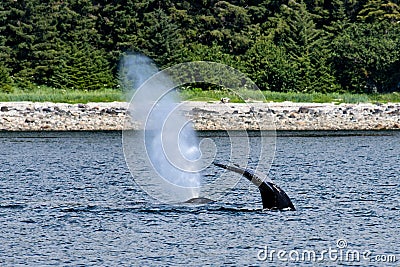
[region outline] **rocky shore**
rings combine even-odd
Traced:
[[[225,103],[188,102],[182,105],[182,112],[193,121],[196,130],[269,130],[273,129],[280,130],[371,130],[400,129],[400,104],[341,104],[293,103],[289,102],[277,103],[251,103],[245,104]],[[82,131],[137,129],[141,127],[138,123],[129,121],[128,103],[123,102],[76,104],[53,103],[14,102],[0,103],[0,131]]]

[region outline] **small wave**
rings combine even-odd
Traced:
[[[208,210],[212,211],[216,211],[231,212],[263,212],[268,210],[258,209],[243,208],[235,207],[218,207],[220,208],[210,209]]]
[[[184,205],[154,204],[147,202],[110,203],[34,203],[37,205],[32,205],[31,208],[50,209],[62,213],[97,213],[101,214],[106,213],[153,213],[151,214],[173,213],[177,214],[182,213],[187,214],[191,213],[195,214],[207,212],[212,213],[218,212],[237,213],[265,213],[282,212],[277,210],[271,210],[259,208],[252,208],[232,205],[230,206],[226,206],[215,203],[200,205]],[[0,208],[9,209],[23,209],[29,207],[25,204],[0,204]]]
[[[60,208],[60,212],[90,212],[95,211],[100,209],[96,206],[88,205],[89,206],[85,206],[69,207],[62,207]]]
[[[32,219],[24,219],[26,220],[22,220],[19,222],[26,223],[35,223],[37,222]]]
[[[16,209],[18,210],[23,209],[27,206],[24,204],[0,204],[0,209]]]

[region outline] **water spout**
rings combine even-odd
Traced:
[[[177,194],[186,194],[185,198],[198,197],[201,178],[197,165],[198,160],[201,156],[198,139],[190,121],[184,116],[180,110],[180,100],[178,95],[170,78],[165,75],[159,75],[154,79],[146,83],[150,77],[159,72],[151,59],[142,55],[126,55],[122,60],[121,69],[124,74],[123,83],[131,88],[133,95],[129,112],[130,112],[134,120],[138,121],[142,124],[144,131],[144,137],[145,149],[150,163],[158,175],[172,187],[178,187]]]

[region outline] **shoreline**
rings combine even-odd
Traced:
[[[400,130],[400,103],[374,104],[367,103],[353,104],[313,103],[276,102],[270,103],[230,103],[182,102],[181,112],[193,121],[195,130],[263,130],[294,131],[311,130]],[[127,116],[128,103],[121,102],[75,104],[40,102],[0,102],[0,131],[96,131],[140,129],[141,125],[136,122],[131,122]]]

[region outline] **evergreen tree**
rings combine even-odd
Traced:
[[[238,57],[224,52],[224,48],[216,43],[209,46],[202,44],[197,43],[193,43],[183,48],[181,51],[182,62],[199,61],[209,61],[216,62],[228,65],[233,67],[237,65]]]
[[[5,68],[4,64],[0,63],[0,92],[4,92],[9,93],[7,92],[12,92],[13,88],[12,86],[13,82],[6,67]]]
[[[289,53],[292,63],[295,67],[298,79],[294,90],[304,92],[324,92],[336,90],[337,86],[332,72],[327,64],[330,51],[326,41],[325,41],[322,30],[317,29],[312,14],[308,12],[304,2],[297,3],[292,0],[288,6],[283,5],[280,14],[277,14],[276,18],[271,19],[272,23],[276,25],[271,35],[278,46],[282,46]]]
[[[111,68],[105,56],[105,51],[97,49],[88,43],[77,44],[73,42],[71,42],[67,51],[66,52],[61,59],[61,64],[55,70],[54,76],[51,79],[53,86],[63,89],[94,90],[105,88],[109,88],[115,86],[115,82]]]
[[[111,56],[111,61],[116,63],[119,59],[122,53],[129,51],[139,51],[140,49],[139,44],[138,46],[139,40],[138,31],[143,25],[142,19],[139,18],[140,6],[140,1],[134,0],[123,1],[121,0],[117,0],[110,2],[106,1],[101,5],[96,26],[101,37],[101,45]]]
[[[372,23],[376,21],[380,21],[385,20],[395,23],[400,22],[400,7],[395,3],[391,1],[377,0],[370,0],[364,5],[362,10],[359,12],[358,17],[361,21]]]
[[[32,70],[32,51],[31,47],[35,39],[34,30],[33,32],[34,26],[31,22],[32,11],[33,11],[35,4],[39,4],[34,0],[26,1],[8,1],[3,3],[3,7],[7,9],[9,12],[3,33],[7,38],[5,46],[11,47],[8,65],[12,71],[12,74],[15,78],[17,85],[23,88],[27,88],[31,87],[34,80],[34,74]]]
[[[60,88],[69,88],[89,90],[100,89],[106,87],[111,87],[116,83],[113,74],[114,69],[109,65],[112,58],[111,53],[106,53],[102,47],[101,36],[96,27],[98,25],[100,5],[95,5],[89,0],[71,0],[73,1],[63,2],[58,6],[58,22],[57,26],[58,30],[61,34],[60,38],[61,40],[58,44],[58,50],[61,52],[59,56],[60,63],[54,71],[54,75],[51,78],[51,85]]]
[[[10,75],[9,70],[7,67],[7,64],[10,63],[10,58],[11,48],[6,45],[7,39],[7,21],[11,13],[7,2],[2,1],[0,4],[0,92],[12,92],[12,85],[13,81]]]
[[[325,92],[340,90],[340,86],[347,90],[361,92],[380,92],[397,90],[399,82],[399,28],[400,14],[399,1],[377,0],[334,0],[330,1],[314,0],[258,0],[254,1],[240,0],[221,1],[217,0],[187,1],[131,0],[95,1],[91,0],[49,1],[29,0],[5,0],[0,2],[0,79],[2,85],[12,83],[21,88],[30,88],[43,84],[65,88],[83,88],[91,90],[114,84],[114,78],[117,74],[117,62],[121,54],[128,51],[142,52],[153,58],[158,65],[163,68],[180,62],[196,60],[210,60],[227,64],[246,72],[266,89],[285,91]]]
[[[250,23],[250,17],[246,8],[242,6],[232,4],[226,1],[218,1],[214,6],[215,15],[217,19],[218,24],[218,29],[214,30],[219,39],[219,43],[225,46],[227,50],[227,52],[235,54],[242,53],[248,48],[249,43],[249,39],[246,33]]]
[[[225,53],[223,47],[215,43],[213,45],[209,46],[203,44],[195,43],[184,47],[181,51],[182,62],[205,61],[215,62],[224,64],[235,68],[239,68],[238,65],[240,61],[238,57],[230,54]],[[185,77],[186,81],[191,80],[196,81],[198,76],[207,76],[208,69],[200,69],[198,70],[190,70],[189,77]],[[231,80],[226,80],[227,75],[224,76],[223,70],[221,70],[221,77],[213,77],[215,80],[215,84],[232,84],[231,87],[237,87],[237,85],[234,81],[236,77]],[[210,84],[201,84],[194,84],[190,85],[207,90],[214,89],[221,89]],[[175,73],[178,80],[181,73]],[[221,80],[223,77],[226,79],[222,82]],[[187,73],[187,69],[183,71]]]
[[[348,18],[351,22],[357,21],[357,17],[360,11],[363,7],[368,1],[369,0],[348,0],[344,1],[345,6],[346,14]]]
[[[32,0],[28,1],[9,2],[9,18],[5,27],[4,34],[8,35],[5,44],[8,48],[13,47],[17,47],[17,49],[12,49],[10,53],[10,59],[8,61],[13,74],[16,78],[17,86],[27,89],[33,86],[33,83],[38,84],[47,84],[49,79],[53,73],[53,68],[58,65],[58,57],[60,52],[57,46],[59,33],[57,31],[56,26],[57,22],[55,14],[57,11],[54,9],[56,4],[52,2],[42,3],[40,1]]]
[[[333,58],[334,68],[341,71],[336,74],[341,85],[348,91],[360,93],[372,93],[393,91],[399,89],[400,75],[399,67],[400,63],[400,28],[398,24],[393,24],[384,21],[378,24],[362,23],[352,24],[334,39],[333,46],[335,53]]]
[[[317,28],[322,28],[324,24],[325,25],[329,23],[330,19],[331,19],[329,10],[328,6],[331,4],[327,1],[319,0],[304,0],[304,4],[306,5],[308,12],[309,12],[314,15],[314,21],[316,24]]]
[[[86,42],[97,47],[99,46],[101,37],[96,27],[100,6],[98,5],[94,5],[91,0],[72,0],[63,2],[58,6],[58,24],[57,22],[58,31],[61,35],[61,39],[64,41],[72,41],[77,43],[81,43]]]
[[[297,82],[298,78],[296,74],[296,70],[294,66],[283,47],[276,46],[272,41],[266,38],[262,38],[255,43],[247,52],[245,56],[245,63],[243,71],[248,73],[248,74],[262,90],[278,91],[285,92],[297,90]]]
[[[49,79],[54,75],[54,70],[60,63],[59,58],[63,52],[60,46],[61,41],[58,36],[59,34],[57,30],[57,20],[56,20],[59,10],[60,5],[58,1],[50,1],[46,2],[36,3],[32,11],[31,22],[33,26],[32,32],[35,37],[30,47],[30,55],[29,59],[31,62],[30,70],[33,76],[32,81],[37,84],[44,84],[49,85]]]
[[[161,9],[157,9],[153,11],[144,14],[143,27],[138,30],[138,43],[139,51],[154,59],[154,60],[159,66],[166,67],[174,64],[178,52],[182,47],[182,41],[181,36],[179,33],[179,28],[167,13]]]
[[[10,62],[10,58],[11,48],[6,45],[7,39],[7,23],[9,16],[11,12],[10,12],[8,4],[6,2],[2,1],[1,3],[0,1],[0,61],[4,64],[6,64]]]

